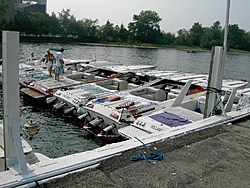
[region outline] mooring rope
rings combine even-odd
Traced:
[[[132,161],[145,160],[146,162],[150,162],[150,160],[159,160],[159,161],[163,159],[163,154],[159,152],[154,152],[152,153],[149,149],[139,138],[135,137],[133,138],[135,138],[144,145],[147,150],[147,151],[149,155],[150,156],[146,156],[144,153],[140,152],[136,157],[131,157],[130,160]]]

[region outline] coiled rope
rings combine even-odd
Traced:
[[[132,161],[145,160],[146,162],[150,162],[150,160],[159,160],[159,161],[163,159],[163,154],[159,152],[154,152],[152,153],[149,149],[139,138],[135,137],[133,138],[135,138],[144,145],[147,150],[147,151],[149,155],[150,156],[146,156],[144,153],[140,152],[136,157],[131,157],[130,160]]]

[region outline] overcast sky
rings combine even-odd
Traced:
[[[162,21],[159,23],[162,31],[175,33],[180,29],[184,28],[188,30],[192,27],[193,24],[197,22],[201,23],[203,27],[210,27],[216,21],[220,21],[222,27],[224,28],[225,21],[227,0],[47,0],[47,11],[50,16],[53,11],[57,14],[64,9],[70,9],[70,13],[75,16],[77,20],[80,20],[86,18],[94,20],[99,19],[98,25],[104,25],[108,20],[115,25],[119,25],[123,24],[127,28],[129,22],[133,22],[133,14],[139,15],[141,11],[150,10],[157,12]],[[229,24],[237,24],[242,29],[250,32],[250,0],[231,0],[230,11]]]

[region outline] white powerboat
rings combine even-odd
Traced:
[[[50,96],[58,90],[64,88],[62,89],[67,89],[73,86],[79,85],[87,83],[96,82],[103,80],[110,79],[117,77],[123,74],[123,73],[118,72],[103,68],[92,68],[87,70],[83,72],[75,71],[71,71],[71,69],[69,73],[64,74],[60,76],[60,80],[59,82],[53,78],[44,79],[35,81],[28,84],[27,87],[21,89],[20,91],[27,96],[34,99],[43,101],[46,98]]]
[[[149,121],[148,119],[152,119],[151,114],[171,114],[169,115],[160,115],[159,119],[169,119],[169,121],[175,121],[177,118],[179,122],[186,121],[185,117],[191,120],[184,124],[189,124],[202,119],[206,108],[205,102],[206,102],[206,92],[197,92],[194,94],[186,96],[185,92],[186,85],[176,98],[175,98],[161,102],[156,102],[156,101],[134,98],[127,94],[128,98],[119,96],[113,97],[114,102],[104,101],[93,100],[84,107],[85,113],[78,118],[84,117],[85,126],[83,128],[93,135],[91,136],[98,140],[102,140],[110,142],[119,141],[124,138],[132,138],[136,136],[142,136],[142,134],[150,134],[159,131],[166,131],[170,128],[164,128],[162,120],[157,125],[156,120]],[[249,110],[250,104],[249,96],[245,94],[245,96],[241,96],[242,94],[235,97],[236,93],[236,89],[232,89],[232,91],[224,91],[208,90],[208,92],[215,93],[218,95],[218,99],[209,113],[209,117],[225,119],[230,119],[229,114],[233,114],[237,117],[238,110],[239,111],[247,109]],[[182,124],[174,126],[171,130],[179,129]],[[216,122],[211,121],[211,124]],[[186,110],[188,114],[185,114]],[[206,128],[207,124],[204,125]],[[247,115],[246,111],[245,115]]]
[[[205,109],[205,96],[201,96],[195,99],[188,100],[184,102],[179,106],[173,106],[155,111],[152,113],[148,113],[144,116],[138,118],[129,126],[123,127],[118,129],[118,133],[124,137],[130,139],[137,137],[146,137],[152,134],[160,134],[162,133],[172,135],[175,137],[195,131],[201,130],[210,127],[216,126],[220,124],[225,124],[230,123],[239,119],[249,116],[250,106],[250,100],[249,96],[245,96],[241,97],[238,103],[231,105],[232,101],[228,99],[227,103],[219,102],[221,105],[215,106],[209,117],[205,118],[203,114]],[[230,110],[227,110],[227,105],[231,106]]]
[[[103,136],[104,139],[109,139],[113,141],[118,132],[116,131],[120,128],[129,125],[135,121],[135,119],[143,115],[144,113],[158,109],[163,107],[163,103],[166,104],[166,103],[170,104],[169,101],[173,101],[179,94],[184,96],[189,95],[191,99],[193,95],[198,93],[206,91],[200,86],[190,84],[186,87],[185,83],[164,79],[158,79],[145,85],[137,88],[117,93],[111,95],[101,96],[97,99],[94,99],[88,102],[86,106],[79,107],[78,111],[81,115],[78,117],[83,123],[83,128],[92,134],[96,136],[103,131],[111,133],[107,136]],[[184,89],[185,87],[185,91],[181,91]],[[102,138],[101,136],[96,138]],[[118,138],[119,141],[119,135]]]
[[[138,75],[134,72],[125,72],[119,76],[113,79],[109,79],[97,82],[79,85],[67,90],[59,90],[53,94],[53,96],[46,99],[48,104],[53,104],[54,110],[56,111],[60,110],[61,115],[69,116],[76,115],[78,110],[83,106],[85,106],[88,101],[105,95],[109,95],[114,94],[120,91],[128,90],[132,88],[140,86],[150,82],[150,78],[148,77]]]

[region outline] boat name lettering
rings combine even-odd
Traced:
[[[70,99],[70,96],[69,96],[65,94],[64,93],[62,97],[69,99]]]
[[[160,132],[164,130],[163,129],[155,126],[156,125],[151,125],[151,128],[155,130]]]

